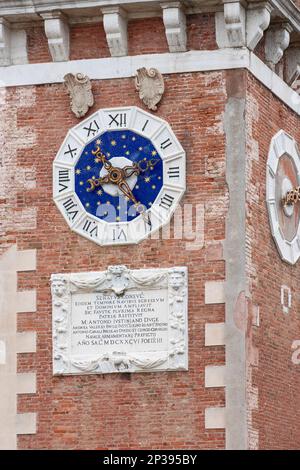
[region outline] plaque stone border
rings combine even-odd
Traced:
[[[130,270],[124,265],[108,266],[106,271],[96,272],[51,274],[53,342],[53,375],[100,374],[121,372],[125,373],[138,372],[171,371],[188,370],[187,278],[187,267],[177,267],[158,269],[146,269]],[[167,289],[168,327],[168,350],[164,351],[127,352],[118,346],[116,351],[110,352],[102,352],[98,355],[77,357],[71,353],[71,335],[72,295],[80,293],[104,293],[122,296],[127,292],[139,290]]]

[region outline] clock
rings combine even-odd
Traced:
[[[269,152],[267,164],[266,187],[266,194],[270,225],[272,234],[281,258],[289,264],[295,264],[300,256],[300,209],[299,198],[300,172],[300,154],[295,140],[289,135],[285,131],[281,130],[272,139]]]
[[[169,222],[185,191],[185,152],[168,124],[163,120],[136,107],[101,109],[68,131],[67,135],[57,154],[53,164],[53,193],[54,201],[70,228],[77,233],[100,245],[112,245],[137,243],[148,237],[164,225]]]

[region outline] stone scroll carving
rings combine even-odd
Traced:
[[[69,374],[80,374],[126,372],[177,370],[187,370],[187,267],[155,269],[130,270],[125,266],[109,266],[107,271],[101,272],[61,274],[52,274],[51,279],[53,326],[53,371],[54,375]]]
[[[70,96],[70,101],[71,109],[77,118],[84,117],[90,107],[94,105],[94,101],[91,84],[89,77],[84,75],[80,73],[74,74],[70,73],[64,76],[65,83]]]
[[[164,80],[162,75],[157,69],[153,68],[147,69],[144,67],[137,70],[135,79],[135,83],[136,89],[139,93],[139,97],[150,110],[157,111],[157,105],[160,101],[163,95],[164,91]]]

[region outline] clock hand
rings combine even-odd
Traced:
[[[89,189],[88,187],[87,190],[88,192],[92,191],[97,187],[101,185],[106,183],[110,183],[110,181],[109,174],[102,177],[101,177],[97,179],[92,179],[92,178],[87,180],[87,181],[90,185]]]
[[[161,159],[152,159],[148,160],[141,160],[137,162],[137,165],[141,173],[146,172],[150,167],[154,167],[159,161]],[[144,166],[145,165],[147,166]]]
[[[139,203],[133,194],[127,182],[123,179],[118,182],[118,186],[125,196],[131,200],[134,204],[136,209],[142,216],[145,222],[149,224],[151,226],[152,224],[150,218],[146,213],[145,208],[143,204]]]
[[[135,163],[134,162],[132,166],[127,166],[123,167],[123,170],[125,174],[125,177],[128,178],[134,174],[138,175],[145,172],[150,168],[155,166],[159,161],[159,159],[151,159],[147,161],[143,160],[138,161],[140,162]],[[144,167],[143,164],[147,164]]]
[[[96,157],[103,163],[104,168],[108,170],[111,168],[112,168],[112,164],[108,161],[106,156],[104,155],[99,146],[97,146],[96,150],[92,151],[92,154],[97,156]]]

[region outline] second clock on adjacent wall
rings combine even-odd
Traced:
[[[281,129],[272,139],[269,152],[267,164],[266,187],[266,194],[271,230],[280,255],[283,260],[291,264],[295,264],[300,256],[300,206],[298,200],[298,196],[300,181],[300,153],[295,139]]]
[[[100,245],[136,243],[144,239],[169,221],[185,190],[185,152],[168,124],[164,121],[136,107],[101,109],[77,126],[70,129],[54,161],[53,191],[55,203],[72,230]]]

